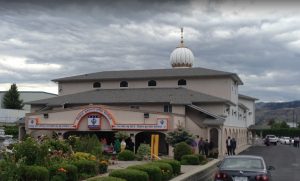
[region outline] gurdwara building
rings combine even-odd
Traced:
[[[196,137],[207,139],[213,143],[215,149],[223,156],[226,152],[225,140],[228,136],[233,137],[237,140],[237,151],[243,150],[251,137],[251,133],[247,128],[254,124],[255,112],[255,98],[239,94],[239,88],[243,83],[239,76],[235,73],[197,67],[193,67],[194,56],[191,50],[185,46],[181,35],[181,41],[178,47],[174,49],[170,56],[171,68],[165,69],[127,70],[117,71],[105,71],[61,78],[52,80],[58,84],[59,96],[30,102],[32,112],[26,115],[25,124],[21,129],[21,133],[26,133],[35,136],[56,134],[63,139],[71,135],[95,134],[101,139],[105,138],[108,145],[114,142],[114,134],[118,131],[126,131],[132,138],[136,150],[141,143],[150,143],[152,134],[159,134],[159,153],[165,155],[172,155],[172,147],[167,144],[165,140],[166,134],[179,126],[183,127]]]

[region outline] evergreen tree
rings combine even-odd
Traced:
[[[168,132],[166,136],[166,142],[172,146],[174,147],[177,143],[184,142],[190,145],[192,145],[194,139],[192,134],[191,134],[186,130],[185,130],[183,126],[179,125],[178,124],[178,128],[171,132]]]
[[[23,102],[24,101],[19,99],[20,95],[17,88],[16,84],[12,84],[10,89],[4,94],[3,101],[4,108],[9,109],[22,109],[24,105]]]

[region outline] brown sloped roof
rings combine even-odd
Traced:
[[[51,98],[28,102],[28,104],[37,105],[46,105],[50,106],[52,105],[75,104],[110,104],[147,103],[160,103],[181,104],[186,105],[184,104],[201,103],[221,103],[234,104],[227,100],[194,91],[184,88],[150,88],[128,89],[96,89],[91,91],[83,92],[61,96]]]
[[[188,68],[166,69],[157,69],[137,70],[133,70],[111,71],[106,71],[86,74],[80,75],[61,78],[51,80],[57,82],[64,82],[85,81],[90,81],[113,80],[126,80],[149,79],[162,79],[177,78],[200,77],[230,77],[234,80],[238,82],[241,86],[243,83],[237,74],[228,72],[214,70],[197,67],[198,68]]]

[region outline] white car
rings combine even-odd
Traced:
[[[291,144],[295,141],[289,137],[283,137],[279,139],[280,143],[283,144]]]
[[[274,135],[266,135],[265,139],[264,140],[265,144],[272,144],[277,145],[278,139],[279,138]],[[267,143],[267,139],[269,142],[270,143]]]

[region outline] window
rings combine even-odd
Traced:
[[[131,105],[130,108],[133,109],[138,109],[141,108],[137,105]]]
[[[127,81],[124,81],[120,82],[120,87],[128,87],[128,82]]]
[[[155,80],[152,80],[148,81],[148,86],[156,86],[156,81]]]
[[[178,84],[179,86],[183,86],[186,85],[186,80],[182,79],[180,79],[179,81],[178,79]]]
[[[49,118],[49,117],[48,113],[47,113],[43,114],[43,115],[45,119]]]
[[[171,105],[167,104],[169,105],[164,105],[164,112],[172,112],[172,105]]]
[[[101,87],[101,83],[100,82],[96,82],[93,84],[93,88],[100,88]]]

